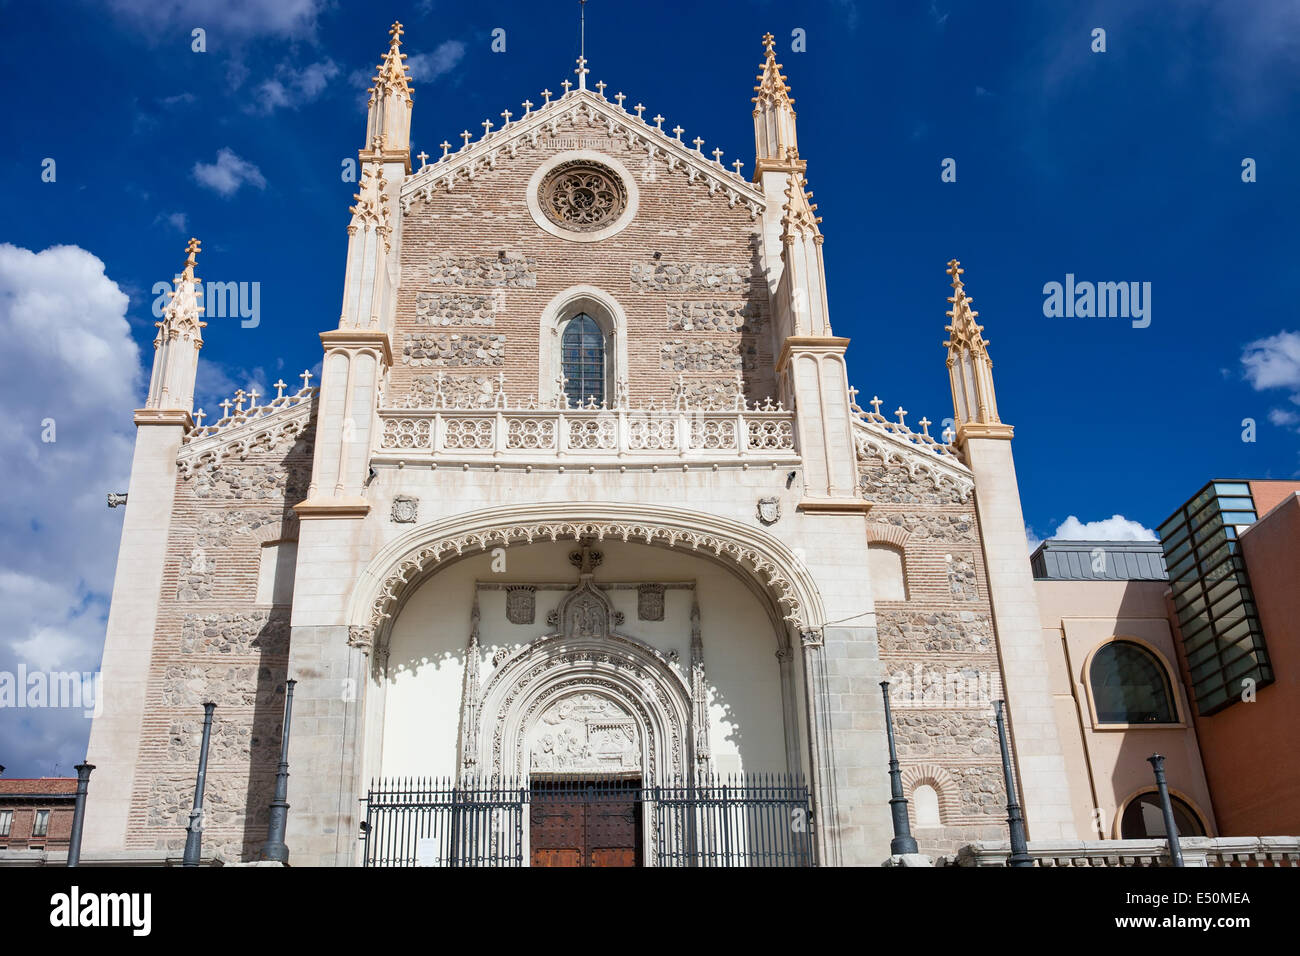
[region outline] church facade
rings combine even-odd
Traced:
[[[797,143],[794,104],[769,36],[754,98],[755,166],[749,178],[602,84],[589,85],[584,61],[559,95],[546,91],[432,162],[410,160],[412,93],[396,24],[371,92],[337,326],[321,332],[322,372],[270,397],[241,393],[208,425],[192,403],[203,328],[194,240],[156,337],[153,376],[139,426],[103,664],[104,709],[93,725],[88,760],[98,767],[85,833],[87,849],[177,853],[190,815],[204,702],[217,704],[207,765],[204,846],[230,862],[255,860],[265,839],[281,742],[286,679],[294,679],[287,842],[293,865],[357,865],[370,781],[394,778],[675,781],[774,775],[807,781],[814,858],[822,864],[877,865],[890,857],[890,786],[881,681],[889,678],[905,794],[925,786],[942,824],[918,834],[923,853],[1005,836],[1005,794],[991,699],[1006,698],[1018,785],[1033,839],[1075,837],[1007,426],[997,412],[989,354],[957,261],[949,263],[947,367],[955,407],[944,433],[857,399],[828,310],[820,228]],[[641,859],[652,860],[659,832],[645,824]]]

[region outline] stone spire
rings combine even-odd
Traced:
[[[821,245],[824,241],[819,228],[821,218],[816,215],[817,206],[811,202],[812,193],[806,189],[806,179],[801,171],[793,169],[788,173],[781,219],[782,259],[782,279],[778,289],[777,323],[785,336],[831,336]],[[797,149],[790,154],[797,162]]]
[[[407,54],[400,52],[402,25],[396,21],[390,29],[390,46],[379,66],[369,93],[366,141],[360,155],[361,161],[400,161],[405,164],[406,172],[410,173],[410,130],[412,103],[412,91],[406,64]]]
[[[162,320],[154,324],[159,329],[154,341],[155,354],[146,409],[179,411],[187,414],[192,411],[198,353],[203,344],[202,330],[207,324],[200,319],[204,311],[201,282],[194,274],[200,242],[192,237],[186,248],[187,255],[182,273],[174,278],[175,289],[171,293]]]
[[[758,78],[759,85],[753,88],[757,95],[752,99],[756,149],[754,181],[758,182],[763,172],[770,170],[788,172],[805,169],[806,163],[798,158],[795,113],[788,83],[775,59],[774,38],[770,33],[763,37],[767,57]]]
[[[943,344],[948,350],[947,366],[951,383],[958,444],[962,443],[968,434],[983,437],[1011,437],[1012,428],[1001,423],[998,415],[992,375],[992,364],[983,332],[984,326],[975,323],[979,313],[971,308],[972,298],[966,294],[961,276],[965,272],[955,258],[948,263],[947,273],[952,279],[953,295],[947,298],[952,307],[946,314],[952,323],[944,327],[950,336]]]

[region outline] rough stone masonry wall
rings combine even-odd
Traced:
[[[265,839],[280,742],[289,646],[289,607],[256,604],[262,543],[297,538],[297,520],[290,507],[305,497],[312,457],[309,431],[304,438],[247,454],[177,479],[176,504],[169,538],[128,832],[128,848],[164,850],[178,856],[183,849],[198,765],[205,700],[217,703],[209,751],[203,846],[229,862],[255,859]]]
[[[1005,794],[991,700],[1001,696],[1000,671],[974,499],[963,500],[951,487],[940,488],[925,475],[910,476],[904,464],[883,462],[878,456],[859,462],[859,492],[873,504],[867,520],[872,524],[893,526],[907,532],[904,548],[906,601],[876,601],[878,636],[883,673],[890,679],[895,733],[908,798],[919,784],[929,784],[938,792],[942,827],[914,829],[921,852],[934,856],[951,855],[962,845],[979,839],[1005,839]]]
[[[743,203],[731,208],[722,190],[711,196],[703,182],[689,183],[681,169],[670,171],[660,157],[648,178],[645,148],[633,150],[579,116],[577,129],[563,127],[555,138],[544,132],[534,147],[523,139],[514,158],[501,148],[495,169],[477,169],[471,182],[459,177],[452,193],[436,186],[431,200],[416,199],[403,221],[401,272],[393,345],[396,359],[384,403],[391,407],[417,407],[431,403],[435,377],[442,372],[446,391],[462,395],[483,395],[504,371],[511,402],[538,397],[538,329],[544,309],[557,294],[578,284],[598,287],[621,304],[628,321],[628,383],[633,402],[667,401],[680,374],[694,400],[733,401],[736,372],[743,372],[749,399],[776,397],[767,292],[758,257],[760,219],[753,219]],[[532,172],[552,155],[578,147],[595,150],[620,160],[637,178],[639,208],[635,219],[617,235],[594,243],[577,243],[553,236],[539,228],[526,207],[526,193]]]

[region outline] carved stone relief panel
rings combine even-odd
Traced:
[[[636,719],[618,703],[600,694],[583,693],[565,697],[549,705],[530,729],[526,742],[532,772],[583,771],[612,772],[641,769],[642,762],[639,731]]]

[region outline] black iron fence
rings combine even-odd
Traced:
[[[363,866],[592,866],[649,865],[676,867],[792,867],[815,865],[814,826],[809,790],[803,779],[792,775],[766,774],[723,778],[712,776],[647,785],[632,777],[557,776],[505,779],[390,778],[375,782],[364,799]]]

